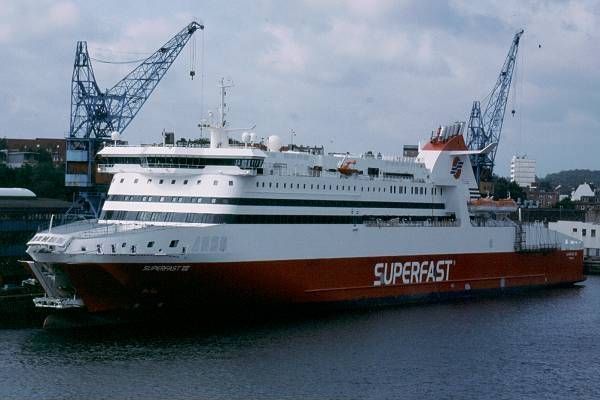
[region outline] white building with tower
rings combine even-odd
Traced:
[[[524,187],[531,187],[535,183],[536,171],[536,160],[526,158],[526,156],[522,156],[514,155],[511,160],[510,173],[511,182],[516,182],[519,186]]]

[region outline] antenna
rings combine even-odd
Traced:
[[[227,113],[226,112],[226,107],[225,98],[227,94],[226,89],[234,86],[232,80],[230,79],[221,78],[219,87],[221,90],[221,103],[219,108],[220,114],[220,127],[225,127],[227,123],[226,118]]]

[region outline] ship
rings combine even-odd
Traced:
[[[107,313],[140,310],[175,309],[193,312],[239,305],[245,307],[341,306],[400,303],[524,289],[572,285],[583,280],[583,243],[537,223],[525,223],[514,217],[519,208],[512,199],[481,198],[470,157],[491,151],[495,144],[478,151],[468,149],[463,138],[465,122],[450,124],[432,132],[415,157],[374,154],[328,153],[320,146],[283,145],[280,137],[274,135],[259,141],[255,133],[227,128],[224,119],[208,125],[210,144],[185,144],[126,145],[116,140],[99,151],[99,172],[113,174],[108,194],[98,219],[53,226],[34,235],[28,243],[29,267],[44,289],[45,295],[34,300],[37,307],[60,312]]]

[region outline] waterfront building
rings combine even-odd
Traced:
[[[536,207],[541,208],[549,208],[555,206],[559,199],[559,192],[555,190],[551,191],[544,190],[538,187],[533,186],[527,189],[526,192],[528,201],[532,202]]]
[[[44,150],[49,153],[55,165],[59,165],[65,162],[65,139],[59,138],[46,138],[22,139],[6,138],[4,140],[5,144],[4,149],[0,150],[3,154],[0,159],[11,168],[19,168],[27,164],[33,164],[37,161],[36,158],[37,154],[40,150]]]
[[[536,173],[536,160],[526,158],[526,156],[520,156],[514,155],[511,160],[510,173],[510,178],[511,182],[516,182],[519,186],[524,187],[531,187],[535,183]]]
[[[569,221],[560,220],[562,221],[550,222],[549,227],[550,229],[572,237],[582,241],[584,246],[584,257],[600,257],[600,224],[595,222]]]

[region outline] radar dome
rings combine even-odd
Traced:
[[[276,135],[272,135],[268,137],[267,142],[267,147],[269,151],[276,152],[280,150],[282,146],[282,142],[280,137]]]
[[[242,138],[242,142],[247,144],[250,143],[251,139],[251,136],[249,132],[243,132],[241,138]]]
[[[251,143],[255,143],[256,141],[256,137],[257,137],[255,132],[251,132],[250,135],[250,141]]]
[[[111,133],[111,140],[116,141],[120,140],[120,133],[118,131],[114,131],[112,132]]]

